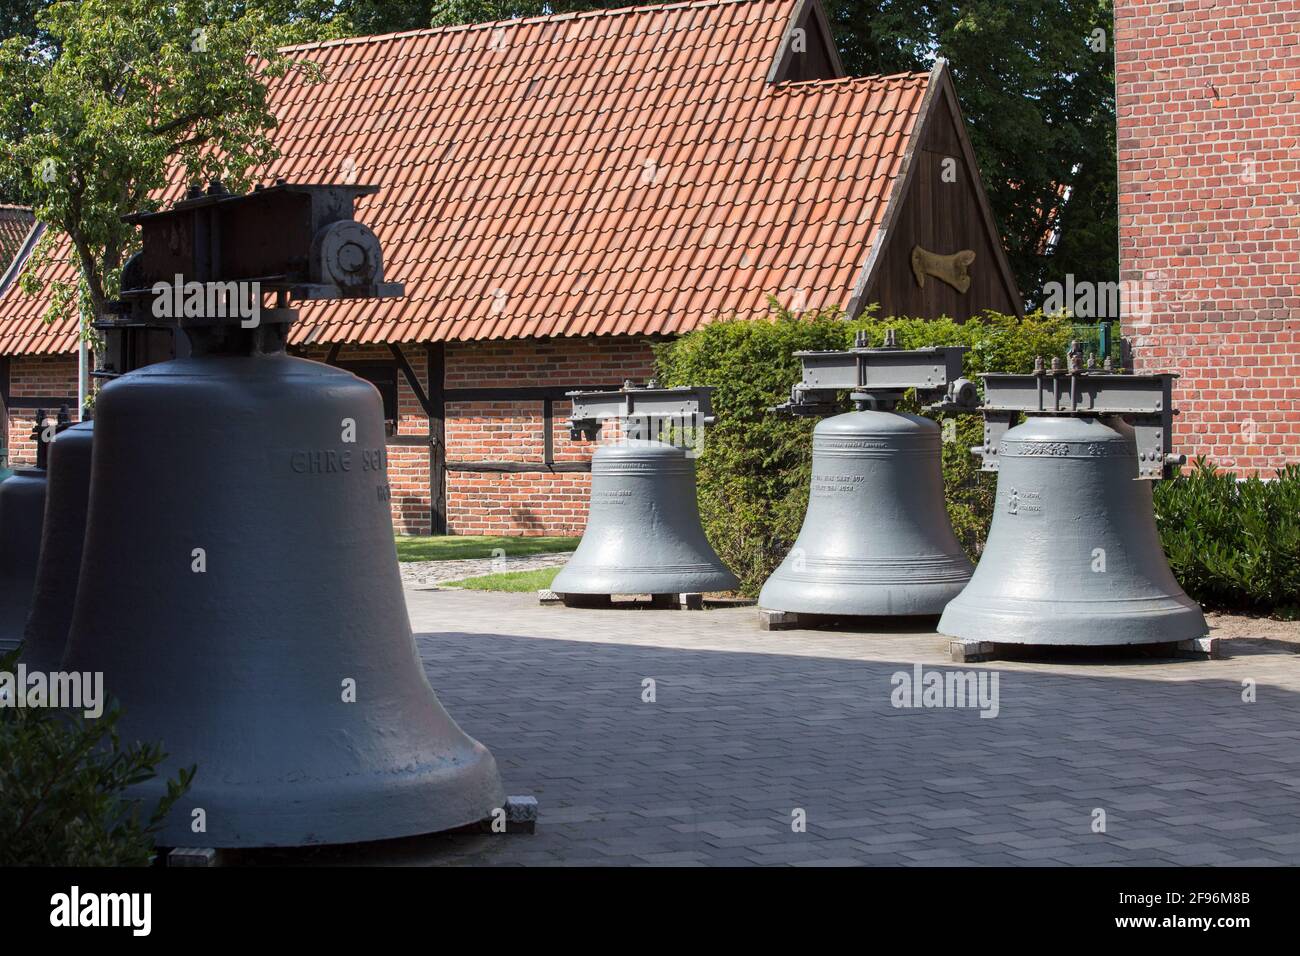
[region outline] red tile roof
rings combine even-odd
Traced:
[[[0,277],[4,274],[19,252],[35,224],[33,213],[30,207],[0,204]]]
[[[764,81],[796,5],[795,0],[705,0],[672,5],[574,14],[330,42],[295,48],[298,56],[320,65],[325,81],[314,85],[294,75],[273,85],[270,100],[282,157],[261,173],[297,182],[373,182],[382,191],[358,204],[358,218],[372,227],[384,245],[387,277],[407,285],[402,300],[306,303],[291,336],[296,343],[458,340],[566,335],[680,333],[718,316],[766,313],[768,294],[807,308],[848,301],[873,241],[928,83],[928,73],[770,84]],[[9,293],[0,299],[0,353],[71,350],[76,340],[72,323],[38,327],[44,304]]]

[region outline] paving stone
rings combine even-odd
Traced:
[[[435,837],[426,862],[491,865],[1103,865],[1296,864],[1300,862],[1300,679],[1293,654],[1258,653],[1219,660],[1113,664],[1013,662],[968,666],[1000,673],[1000,714],[987,720],[968,710],[894,709],[890,675],[913,668],[953,669],[944,637],[924,632],[761,631],[752,607],[693,613],[540,607],[534,595],[407,590],[408,605],[429,679],[455,720],[494,751],[508,792],[535,795],[540,805],[537,833],[475,843]],[[1258,682],[1260,703],[1244,705],[1238,693],[1243,676]],[[1093,808],[1106,810],[1108,834],[1091,833]],[[807,833],[789,830],[795,807],[807,812]],[[656,702],[640,700],[644,677],[656,678]]]

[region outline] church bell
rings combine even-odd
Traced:
[[[491,817],[505,800],[493,754],[462,731],[440,704],[427,679],[410,630],[392,535],[386,439],[380,398],[373,386],[345,371],[285,354],[290,298],[365,298],[401,294],[401,286],[383,281],[381,250],[372,232],[351,218],[354,201],[375,187],[288,185],[235,197],[216,187],[163,212],[132,217],[142,227],[143,258],[127,271],[141,283],[122,292],[127,320],[151,307],[151,286],[180,274],[202,283],[254,282],[277,296],[276,307],[233,316],[224,307],[179,320],[190,340],[190,356],[143,367],[111,380],[98,395],[84,557],[63,668],[103,673],[106,696],[120,705],[123,738],[160,742],[167,755],[158,776],[130,792],[150,807],[179,769],[195,765],[196,776],[155,837],[161,846],[246,847],[352,843],[447,830]],[[241,243],[249,236],[274,237],[275,241]]]
[[[780,411],[804,416],[839,410],[839,396],[847,391],[857,410],[824,419],[814,428],[812,473],[807,511],[795,546],[765,583],[759,596],[759,608],[806,616],[935,616],[970,580],[972,566],[954,535],[944,504],[940,427],[928,418],[896,411],[896,405],[908,389],[969,404],[975,399],[973,385],[960,377],[963,348],[898,349],[891,333],[884,348],[858,347],[847,351],[798,353],[804,368],[803,379]]]
[[[986,470],[998,471],[995,512],[982,558],[968,587],[943,611],[939,632],[965,640],[1028,645],[1105,646],[1184,642],[1203,637],[1208,631],[1200,607],[1180,589],[1164,556],[1155,521],[1151,484],[1182,458],[1170,453],[1172,375],[1117,375],[1083,368],[1077,349],[1072,347],[1068,369],[1045,370],[1040,359],[1033,375],[985,375],[985,442],[979,450]],[[1013,425],[1021,413],[1028,415],[1023,424]]]
[[[698,438],[699,429],[712,422],[709,388],[660,388],[653,382],[643,389],[627,383],[622,391],[569,393],[573,406],[570,428],[575,435],[596,439],[604,419],[616,418],[622,427],[618,439],[597,448],[593,456],[588,522],[577,550],[551,584],[551,590],[571,601],[568,596],[629,594],[678,595],[732,590],[739,584],[709,544],[699,516],[693,448],[678,442],[660,440],[678,423]]]
[[[36,466],[31,468],[19,468],[0,484],[0,655],[12,651],[21,644],[32,601],[41,543],[46,504],[48,449],[54,435],[68,426],[68,414],[65,408],[60,411],[56,425],[47,425],[45,410],[38,411],[32,434],[36,447]]]
[[[74,605],[75,591],[80,569],[88,504],[94,424],[87,420],[58,433],[49,445],[44,521],[31,608],[25,627],[21,662],[30,669],[49,673],[58,669],[65,647]]]

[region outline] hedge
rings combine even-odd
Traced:
[[[1292,465],[1277,471],[1273,481],[1264,481],[1257,475],[1244,479],[1219,471],[1203,458],[1197,460],[1190,472],[1171,481],[1157,482],[1154,492],[1158,526],[1172,569],[1186,591],[1207,607],[1229,610],[1273,613],[1294,617],[1300,609],[1300,466]]]

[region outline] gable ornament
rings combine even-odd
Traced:
[[[961,293],[967,292],[970,286],[971,280],[969,269],[976,257],[976,252],[968,249],[945,255],[933,253],[916,244],[911,253],[911,267],[919,287],[924,289],[926,275],[932,276],[946,283]]]

